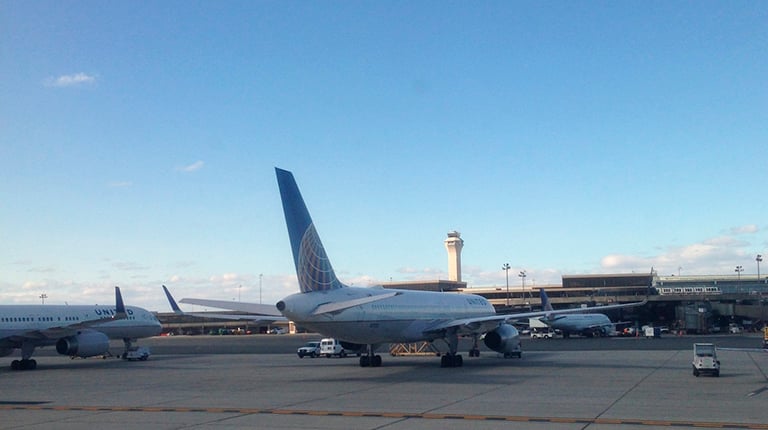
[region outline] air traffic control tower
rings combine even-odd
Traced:
[[[456,231],[452,231],[448,233],[448,237],[444,242],[448,255],[448,280],[456,282],[461,282],[461,253],[464,241],[460,237],[460,233]]]

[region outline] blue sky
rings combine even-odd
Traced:
[[[768,254],[766,203],[768,107],[768,4],[763,2],[319,2],[269,1],[194,2],[4,1],[0,11],[0,303],[37,303],[44,292],[48,303],[103,303],[112,301],[112,286],[121,285],[127,303],[168,311],[159,285],[167,284],[176,296],[272,302],[298,290],[273,167],[293,170],[339,278],[357,286],[386,281],[447,278],[446,232],[458,229],[464,238],[463,276],[470,286],[504,285],[503,263],[528,273],[527,285],[558,283],[563,274],[646,272],[653,266],[662,274],[733,274],[735,265],[744,265],[744,275],[756,273],[755,254]]]

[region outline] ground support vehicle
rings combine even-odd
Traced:
[[[148,347],[138,346],[140,347],[134,347],[123,353],[121,357],[122,359],[132,361],[134,360],[145,361],[150,357],[150,351]]]
[[[556,333],[552,330],[533,329],[531,332],[530,337],[533,339],[553,339],[555,334]]]
[[[718,378],[720,374],[720,362],[717,358],[715,345],[710,343],[695,343],[693,350],[693,360],[692,364],[693,370],[693,375],[697,377],[702,374],[710,374]]]
[[[335,339],[331,338],[326,338],[321,340],[320,347],[320,355],[324,356],[328,358],[335,356],[342,357],[346,357],[347,353],[343,347],[340,342]]]
[[[763,347],[764,349],[768,349],[768,326],[767,326],[763,328],[764,338],[763,343]]]
[[[298,357],[302,358],[306,356],[313,358],[320,356],[321,347],[320,346],[320,341],[311,341],[298,348],[297,353]]]

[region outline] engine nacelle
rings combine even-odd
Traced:
[[[109,348],[109,340],[107,336],[101,332],[89,330],[90,331],[83,331],[76,335],[60,338],[56,344],[56,349],[59,354],[66,355],[73,357],[77,356],[83,358],[106,354]]]
[[[496,329],[485,334],[484,341],[485,345],[490,349],[497,352],[505,354],[505,356],[512,355],[519,355],[521,352],[521,343],[519,337],[519,333],[513,325],[507,324],[501,324]]]

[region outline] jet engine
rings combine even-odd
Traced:
[[[60,338],[56,344],[56,349],[59,354],[66,355],[73,357],[77,356],[83,358],[106,354],[109,348],[109,340],[107,336],[101,332],[89,330],[80,332],[77,335]]]
[[[515,356],[520,357],[522,353],[519,334],[516,328],[512,325],[504,323],[499,325],[496,329],[485,334],[484,338],[484,342],[487,347],[492,350],[504,354],[505,357]]]

